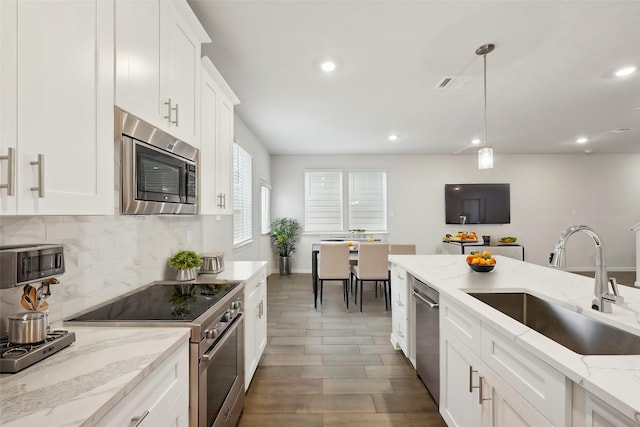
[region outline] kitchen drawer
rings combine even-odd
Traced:
[[[477,353],[480,353],[481,345],[481,321],[467,310],[456,304],[451,302],[451,300],[441,294],[440,297],[440,324],[441,330],[445,327],[448,333],[456,336],[463,343]]]
[[[128,391],[122,400],[101,419],[97,422],[96,427],[121,426],[135,425],[137,419],[144,417],[139,426],[169,426],[188,427],[189,391],[189,349],[188,344],[184,344],[157,368],[145,379],[132,390]]]
[[[570,395],[570,388],[567,383],[565,376],[530,353],[519,348],[514,342],[503,337],[485,326],[482,331],[482,360],[531,404],[556,426],[562,426],[567,424],[566,404]]]

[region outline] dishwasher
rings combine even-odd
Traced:
[[[411,276],[411,281],[412,295],[415,301],[416,312],[416,325],[415,329],[416,337],[416,366],[417,374],[432,396],[437,404],[439,404],[440,387],[439,374],[439,295],[437,291],[430,286]]]

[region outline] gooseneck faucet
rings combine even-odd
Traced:
[[[605,255],[604,246],[601,239],[598,235],[591,227],[584,225],[574,225],[564,230],[555,246],[554,251],[550,254],[549,261],[550,265],[556,267],[563,267],[565,259],[565,249],[566,243],[570,236],[580,231],[587,233],[594,241],[596,248],[596,257],[594,293],[592,303],[592,309],[608,313],[612,312],[611,303],[615,303],[623,298],[619,296],[616,282],[614,278],[608,279],[605,263]],[[611,284],[613,293],[609,292],[609,284]]]

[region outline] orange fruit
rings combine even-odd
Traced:
[[[474,257],[471,262],[471,264],[479,264],[480,258]]]
[[[468,255],[466,258],[466,262],[469,263],[472,261],[474,257],[472,256],[474,255]]]
[[[482,255],[483,255],[483,257],[487,258],[491,258],[491,253],[488,251],[484,251]]]
[[[496,264],[496,260],[492,258],[488,260],[487,263],[487,264],[491,265],[495,265]]]

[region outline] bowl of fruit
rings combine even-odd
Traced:
[[[483,252],[474,252],[470,254],[466,257],[466,261],[472,270],[478,272],[489,272],[494,269],[496,264],[496,260],[492,257],[490,252],[485,251]]]

